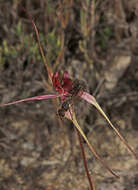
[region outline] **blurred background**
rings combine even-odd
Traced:
[[[47,72],[43,63],[32,24],[20,6],[24,6],[27,11],[33,18],[38,28],[41,42],[44,52],[49,64],[55,71],[62,73],[67,70],[72,78],[78,78],[86,81],[88,90],[96,99],[113,123],[131,146],[138,152],[138,0],[133,0],[129,1],[123,0],[106,0],[102,1],[86,0],[55,0],[24,0],[20,1],[16,0],[0,0],[0,103],[2,104],[29,97],[46,94],[57,93],[52,88],[48,82]],[[81,157],[80,149],[76,133],[71,122],[64,119],[60,121],[56,113],[59,106],[55,101],[48,100],[29,102],[0,108],[0,190],[9,190],[64,190],[69,189],[88,190],[89,186]],[[80,101],[75,103],[78,122],[87,136],[90,142],[105,161],[121,178],[117,179],[108,172],[95,158],[84,143],[89,170],[93,175],[96,186],[98,190],[121,190],[138,189],[138,163],[133,157],[96,109],[84,102]]]

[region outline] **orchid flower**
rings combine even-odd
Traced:
[[[44,55],[40,42],[38,31],[36,26],[33,20],[30,15],[28,15],[33,25],[36,35],[40,51],[47,70],[48,72],[49,79],[52,84],[53,88],[55,89],[57,93],[56,94],[52,94],[37,96],[23,99],[8,103],[2,104],[1,103],[0,107],[7,106],[24,102],[31,101],[40,100],[44,100],[58,98],[60,99],[61,104],[66,100],[69,95],[70,97],[70,93],[73,88],[73,81],[69,76],[68,72],[64,72],[63,76],[59,75],[59,73],[57,72],[53,74],[51,69]],[[119,132],[114,126],[111,122],[95,99],[92,95],[85,91],[81,92],[83,93],[79,93],[75,96],[79,96],[82,99],[86,101],[96,107],[96,108],[102,115],[106,120],[110,126],[115,132],[119,137],[121,141],[125,144],[129,151],[133,154],[136,159],[138,159],[138,157],[136,154],[126,141]],[[100,157],[94,149],[93,147],[88,140],[78,123],[76,118],[74,110],[72,105],[71,104],[69,111],[68,109],[65,113],[65,118],[66,118],[72,121],[74,125],[81,135],[82,137],[86,142],[90,150],[95,156],[104,166],[110,173],[117,177],[119,176],[113,172]],[[24,8],[22,9],[26,12]]]
[[[13,102],[0,105],[1,107],[15,104],[28,101],[41,100],[51,99],[56,98],[60,98],[61,103],[66,100],[69,95],[70,95],[70,91],[72,90],[73,86],[73,80],[70,78],[69,77],[68,72],[64,72],[63,76],[60,76],[57,71],[54,75],[53,73],[52,79],[53,89],[54,87],[57,92],[57,94],[53,94],[38,96],[28,98],[20,100],[15,101]],[[83,92],[83,93],[76,95],[78,96],[82,99],[95,106],[96,108],[103,116],[119,137],[120,139],[126,146],[129,150],[136,158],[136,159],[138,158],[136,154],[126,141],[119,132],[113,125],[102,109],[99,105],[96,100],[93,96],[86,92]],[[115,176],[118,177],[104,162],[97,153],[89,142],[87,138],[83,132],[76,119],[74,110],[72,108],[71,111],[69,110],[66,111],[65,116],[67,119],[71,120],[77,129],[80,133],[83,138],[86,142],[89,148],[94,154],[96,157],[107,169],[111,173]]]

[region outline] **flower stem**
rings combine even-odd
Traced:
[[[49,78],[52,84],[52,74],[53,76],[52,71],[52,70],[49,65],[47,60],[44,54],[43,49],[41,45],[39,34],[38,30],[34,21],[33,20],[33,19],[29,13],[28,13],[24,7],[22,7],[22,10],[26,13],[32,24],[34,28],[37,40],[40,51],[42,58],[47,70]]]
[[[89,172],[86,159],[84,148],[82,142],[81,135],[79,131],[75,128],[77,132],[78,137],[81,149],[82,156],[83,160],[83,162],[85,169],[88,179],[90,187],[91,190],[95,190],[95,187],[93,182],[92,177]]]

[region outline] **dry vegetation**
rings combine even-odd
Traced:
[[[68,71],[72,77],[78,77],[87,81],[89,92],[95,95],[97,100],[119,130],[127,140],[134,148],[138,153],[138,64],[138,0],[103,0],[92,1],[90,0],[55,0],[22,0],[21,3],[32,16],[40,32],[40,37],[48,62],[55,71]],[[88,181],[85,173],[80,154],[80,150],[76,135],[70,122],[65,120],[62,124],[58,122],[54,102],[50,101],[38,101],[40,102],[26,103],[0,108],[0,190],[63,190],[72,189],[85,190],[89,189]],[[32,25],[16,0],[0,0],[0,102],[4,103],[23,98],[50,93],[53,90],[48,86],[47,79],[47,73],[43,64],[38,47]],[[138,163],[128,152],[119,139],[109,127],[96,110],[87,105],[84,101],[77,106],[78,120],[88,138],[95,148],[108,164],[112,168],[121,176],[119,180],[111,176],[92,155],[85,146],[89,169],[92,173],[98,190],[136,190],[138,187]]]

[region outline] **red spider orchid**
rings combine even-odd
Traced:
[[[52,77],[52,82],[53,86],[58,93],[59,94],[54,94],[38,96],[24,99],[15,101],[10,103],[0,105],[1,107],[28,101],[50,99],[56,98],[60,98],[61,102],[61,103],[65,101],[70,95],[70,94],[73,89],[73,81],[69,76],[67,72],[64,73],[63,76],[61,76],[56,72]],[[89,103],[95,106],[98,110],[104,117],[112,128],[113,128],[115,132],[119,137],[122,142],[126,145],[129,150],[136,158],[136,159],[138,158],[136,154],[129,145],[126,141],[121,135],[118,131],[113,125],[101,108],[94,97],[88,93],[84,91],[82,92],[84,93],[79,93],[75,96],[78,96],[85,100]],[[70,110],[68,110],[65,112],[65,116],[66,118],[71,120],[77,129],[80,133],[83,138],[86,142],[91,151],[92,152],[93,152],[96,157],[104,166],[111,173],[115,176],[118,177],[104,162],[97,153],[89,142],[87,138],[81,129],[76,119],[74,111],[71,106]]]
[[[64,72],[63,76],[59,75],[59,74],[57,71],[54,75],[52,72],[51,68],[50,68],[46,59],[43,52],[40,42],[38,31],[34,22],[30,15],[28,15],[28,16],[32,23],[35,31],[38,43],[40,49],[41,55],[45,64],[46,68],[48,72],[49,79],[51,82],[53,87],[57,92],[57,94],[53,94],[47,95],[37,96],[24,99],[15,101],[13,102],[0,105],[0,107],[19,103],[28,101],[39,100],[43,100],[56,98],[60,98],[60,101],[62,105],[61,109],[63,107],[63,103],[69,98],[72,98],[73,96],[74,84],[74,80],[72,80],[69,76],[67,72]],[[137,160],[138,158],[138,156],[136,154],[126,141],[121,135],[118,131],[113,125],[102,109],[99,105],[96,100],[93,96],[86,92],[84,88],[78,88],[77,86],[77,93],[75,93],[75,96],[78,96],[86,101],[96,107],[96,108],[103,116],[119,137],[120,139],[126,146],[129,150],[135,157]],[[96,157],[104,166],[107,170],[115,176],[118,177],[104,162],[97,153],[89,142],[87,138],[83,132],[76,119],[75,113],[73,108],[73,104],[69,101],[67,105],[67,109],[64,109],[65,113],[65,115],[63,114],[64,117],[72,121],[74,125],[81,135],[86,142],[88,146],[91,151]],[[26,12],[24,8],[22,9]],[[90,188],[93,189],[95,188]],[[81,90],[81,94],[80,92]]]

